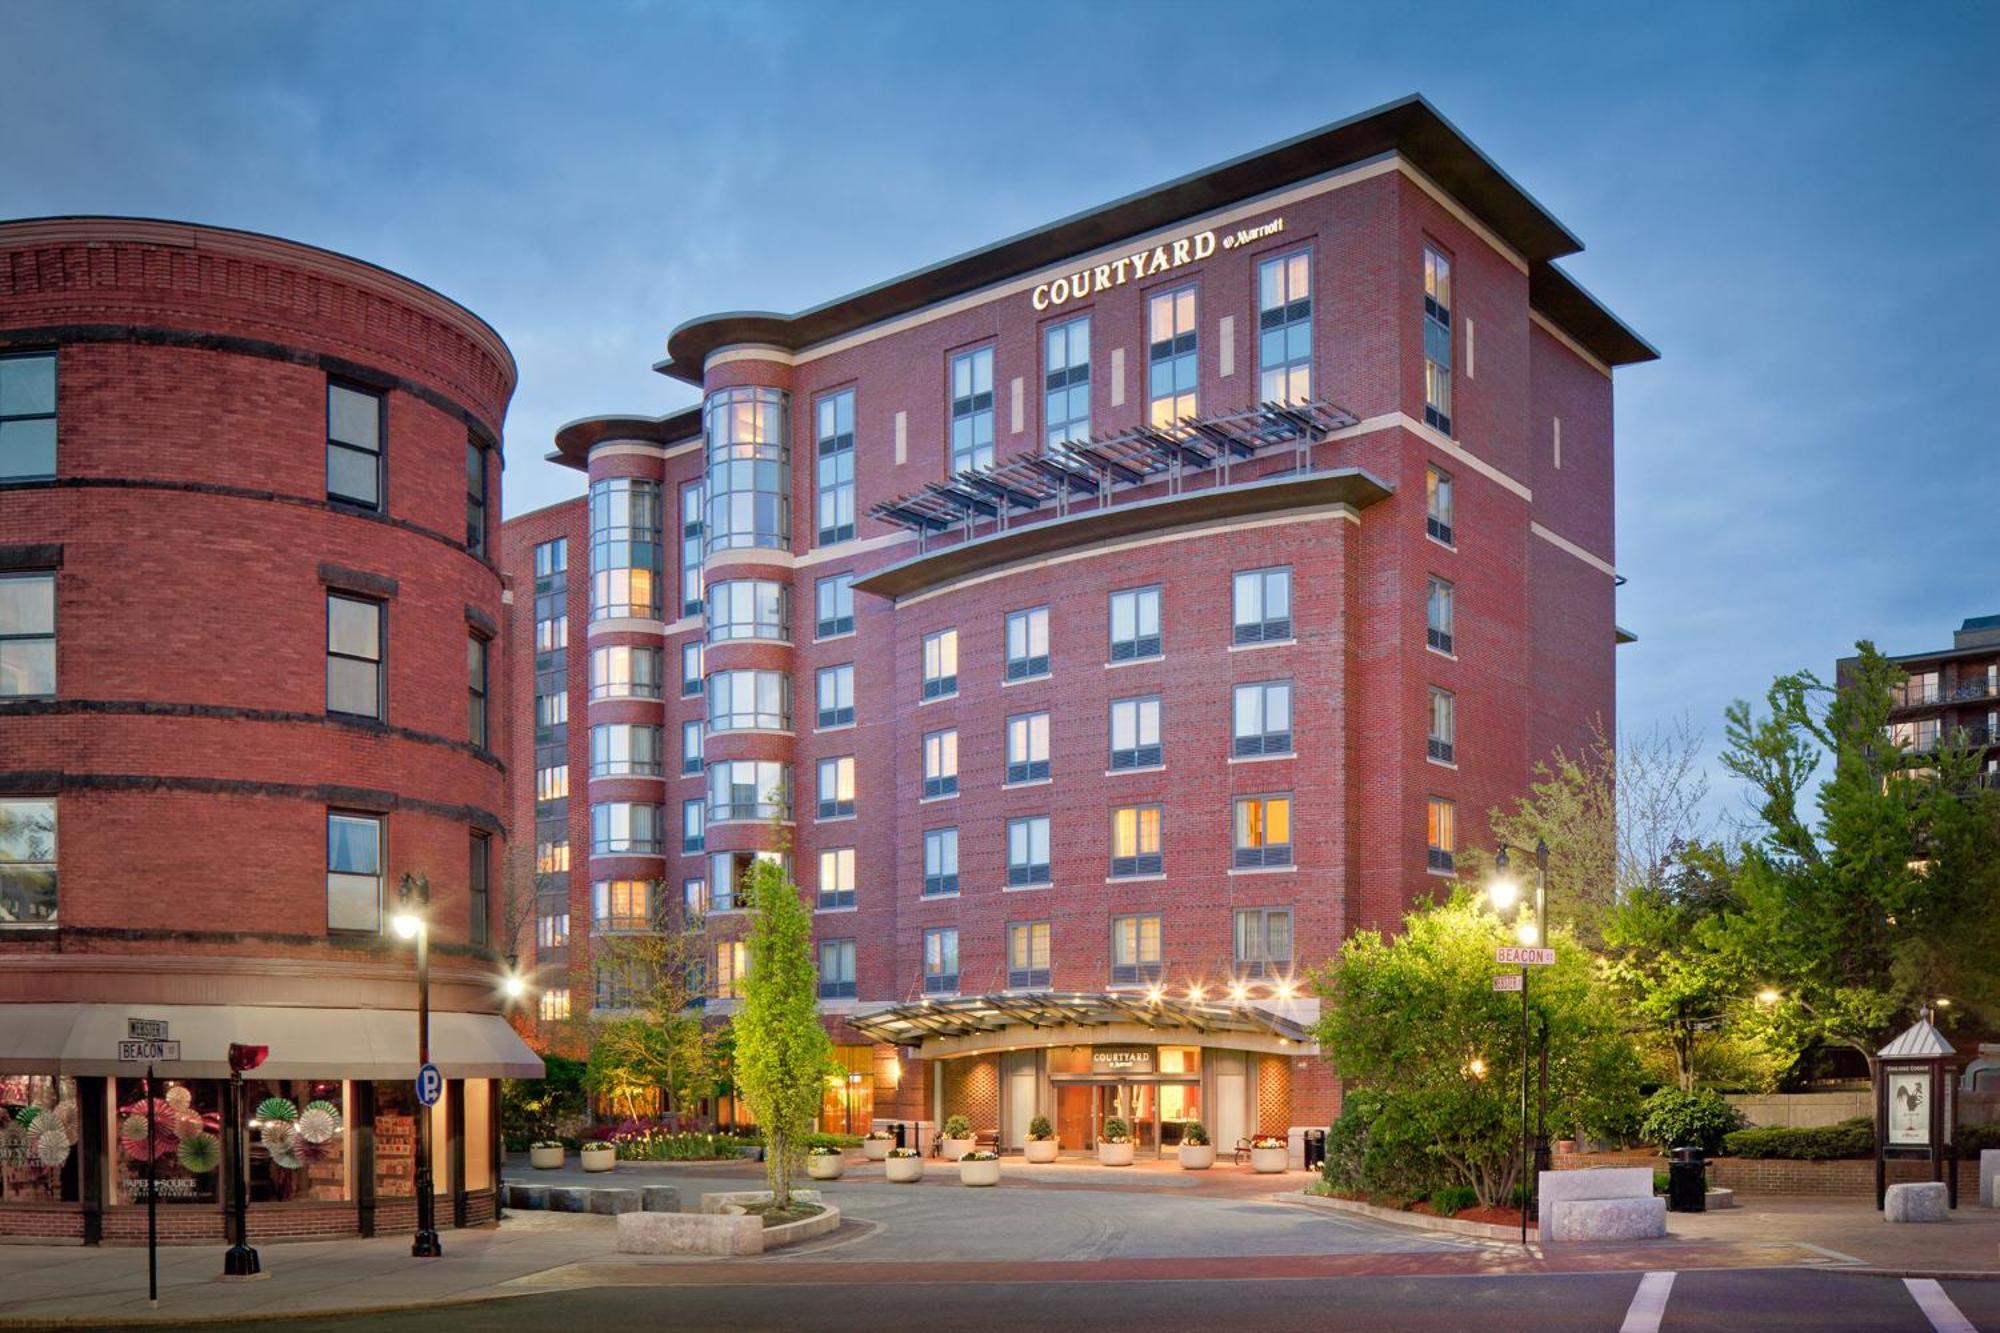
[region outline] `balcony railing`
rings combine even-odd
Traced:
[[[1944,706],[1982,702],[2000,699],[2000,683],[1981,678],[1957,682],[1950,686],[1911,681],[1891,689],[1892,707],[1899,709]]]

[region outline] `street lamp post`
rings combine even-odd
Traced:
[[[429,887],[427,877],[405,873],[399,885],[399,907],[392,923],[398,936],[415,941],[418,1000],[418,1067],[429,1064],[429,994],[428,921]],[[417,1226],[412,1245],[412,1257],[441,1257],[442,1249],[435,1223],[435,1202],[432,1177],[431,1108],[419,1103],[416,1116],[416,1163],[414,1184],[417,1207]]]
[[[1540,1092],[1530,1158],[1529,1101],[1531,1035],[1530,1030],[1529,965],[1521,964],[1521,1066],[1520,1101],[1522,1194],[1520,1231],[1522,1243],[1526,1244],[1528,1223],[1534,1199],[1537,1173],[1549,1169],[1550,1158],[1546,1124],[1547,1080],[1547,1036],[1544,1024],[1539,1076]],[[1509,872],[1509,851],[1533,855],[1537,871],[1532,920],[1528,918],[1524,903],[1516,921],[1516,938],[1525,947],[1547,947],[1547,884],[1548,846],[1539,838],[1534,851],[1504,843],[1499,847],[1487,896],[1497,911],[1504,914],[1520,900],[1520,888]]]

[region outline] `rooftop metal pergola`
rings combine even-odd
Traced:
[[[1052,991],[991,994],[906,1002],[846,1019],[849,1026],[869,1037],[893,1045],[918,1045],[924,1037],[958,1038],[1022,1027],[1033,1029],[1132,1024],[1162,1031],[1250,1032],[1310,1043],[1312,1034],[1297,1021],[1251,1003],[1167,998],[1153,999],[1142,993]]]
[[[920,545],[929,534],[962,527],[969,535],[978,519],[986,518],[1004,530],[1010,517],[1053,505],[1058,515],[1067,514],[1072,500],[1080,496],[1108,506],[1115,488],[1163,482],[1176,494],[1189,474],[1213,472],[1216,485],[1228,486],[1232,464],[1251,460],[1283,445],[1294,449],[1296,469],[1308,470],[1312,446],[1332,433],[1358,424],[1355,414],[1329,401],[1291,403],[1269,402],[1227,414],[1183,418],[1171,427],[1142,426],[1011,458],[984,468],[967,469],[870,508],[873,516],[919,534]]]

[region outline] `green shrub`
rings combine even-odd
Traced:
[[[1725,1136],[1725,1151],[1732,1155],[1748,1158],[1810,1160],[1866,1158],[1874,1151],[1873,1119],[1864,1115],[1831,1126],[1809,1127],[1770,1127],[1741,1129]]]
[[[1704,1091],[1689,1093],[1663,1088],[1647,1099],[1643,1107],[1640,1135],[1644,1141],[1657,1147],[1664,1153],[1682,1146],[1699,1146],[1707,1156],[1717,1155],[1722,1149],[1724,1137],[1743,1125],[1742,1115],[1714,1092]]]
[[[2000,1149],[2000,1122],[1978,1125],[1960,1126],[1956,1132],[1956,1143],[1961,1156],[1986,1149]]]
[[[1469,1186],[1444,1186],[1431,1192],[1428,1199],[1431,1209],[1440,1216],[1449,1217],[1477,1203],[1477,1192]]]
[[[1329,1188],[1339,1193],[1421,1199],[1449,1182],[1449,1172],[1419,1133],[1387,1114],[1387,1098],[1371,1089],[1354,1089],[1344,1097],[1341,1116],[1328,1128],[1322,1177]]]
[[[1653,1171],[1653,1194],[1658,1195],[1665,1195],[1669,1193],[1670,1187],[1670,1176],[1668,1172],[1660,1171]]]
[[[508,1151],[520,1151],[533,1141],[575,1137],[586,1121],[587,1100],[583,1087],[584,1063],[554,1053],[544,1054],[545,1078],[532,1080],[504,1080],[502,1084],[501,1113],[503,1139]]]
[[[952,1115],[946,1119],[943,1128],[943,1138],[966,1139],[972,1137],[972,1128],[969,1119],[963,1115]]]
[[[1032,1118],[1027,1134],[1028,1139],[1038,1141],[1045,1141],[1055,1137],[1050,1120],[1046,1116],[1038,1115]]]
[[[1203,1123],[1197,1120],[1191,1120],[1184,1123],[1182,1141],[1186,1144],[1193,1146],[1210,1146],[1210,1136]]]
[[[1112,1117],[1105,1120],[1101,1137],[1104,1142],[1115,1143],[1130,1141],[1130,1131],[1127,1122],[1121,1118]]]

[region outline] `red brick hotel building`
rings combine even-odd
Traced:
[[[828,1093],[832,1125],[965,1114],[1010,1148],[1045,1114],[1070,1150],[1088,1148],[1110,1115],[1133,1121],[1141,1151],[1165,1151],[1195,1117],[1220,1141],[1328,1122],[1338,1093],[1308,1034],[1317,1006],[1298,985],[1355,928],[1393,927],[1555,746],[1576,746],[1614,714],[1613,370],[1656,354],[1553,263],[1580,242],[1425,102],[1412,97],[795,314],[711,314],[675,328],[658,371],[701,390],[701,405],[666,417],[594,416],[560,430],[554,457],[588,476],[588,496],[511,521],[503,533],[521,697],[517,753],[535,753],[534,784],[517,783],[512,823],[536,829],[542,1010],[551,1019],[630,1004],[630,980],[593,953],[595,940],[689,913],[705,931],[711,1007],[727,1012],[742,968],[741,879],[757,858],[785,855],[815,904],[823,1007],[855,1081]]]

